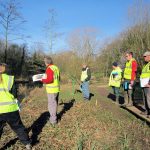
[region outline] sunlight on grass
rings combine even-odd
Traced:
[[[48,120],[47,100],[47,96],[44,88],[37,88],[30,92],[29,98],[22,104],[23,108],[21,114],[21,116],[26,127],[30,128],[29,133],[30,137],[34,137],[35,143],[33,146],[35,150],[43,149],[58,150],[123,150],[131,150],[148,149],[150,144],[150,130],[147,125],[136,118],[131,114],[127,111],[123,110],[115,105],[103,95],[99,94],[99,88],[91,84],[91,91],[95,96],[88,102],[83,100],[82,95],[80,92],[74,94],[70,93],[71,89],[71,85],[65,85],[61,87],[62,91],[60,94],[58,110],[58,114],[61,118],[55,128],[52,128]],[[0,140],[1,145],[5,145],[9,140],[13,140],[16,136],[8,126],[4,128],[5,132]],[[7,149],[19,150],[23,149],[23,145],[18,141]]]

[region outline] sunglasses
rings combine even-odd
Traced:
[[[144,58],[148,56],[143,56]]]

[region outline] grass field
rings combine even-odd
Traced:
[[[137,118],[125,110],[112,103],[108,98],[107,100],[108,88],[101,86],[94,85],[90,85],[91,91],[94,95],[90,101],[83,101],[81,93],[72,94],[72,89],[71,85],[65,85],[61,86],[61,91],[58,110],[58,115],[59,121],[55,128],[51,127],[51,126],[48,120],[49,114],[47,108],[47,97],[44,88],[36,88],[30,92],[29,98],[22,104],[22,108],[21,115],[24,125],[28,128],[29,134],[33,142],[33,148],[36,150],[150,150],[150,129],[148,125]],[[16,136],[13,132],[9,127],[10,126],[5,126],[3,135],[1,139],[0,144],[1,149],[14,150],[21,150],[25,147],[17,140]]]

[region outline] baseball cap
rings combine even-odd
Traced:
[[[1,63],[0,61],[0,66],[7,66],[7,64],[5,63]]]
[[[146,51],[143,55],[144,56],[150,56],[150,51]]]

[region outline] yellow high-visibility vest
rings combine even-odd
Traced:
[[[88,76],[87,73],[88,68],[87,66],[86,70],[82,71],[81,75],[81,79],[80,79],[83,83]]]
[[[11,112],[13,112],[19,110],[18,104],[17,104],[15,99],[13,95],[9,92],[11,89],[14,83],[14,76],[11,76],[6,74],[2,74],[2,83],[0,83],[0,114]]]
[[[150,78],[150,62],[148,63],[143,67],[142,72],[140,78]]]
[[[112,71],[110,75],[109,82],[109,86],[120,87],[122,75],[122,71],[120,67],[118,67]],[[114,77],[113,78],[113,74],[118,74]]]
[[[53,83],[47,84],[46,85],[46,89],[47,93],[56,93],[60,92],[59,79],[60,74],[59,71],[58,67],[54,65],[49,66],[49,67],[52,71],[53,69],[54,75],[53,79],[54,79]]]
[[[133,57],[130,61],[126,62],[126,64],[124,72],[124,77],[125,79],[129,79],[130,80],[131,79],[132,69],[132,62],[136,60],[134,59]]]

